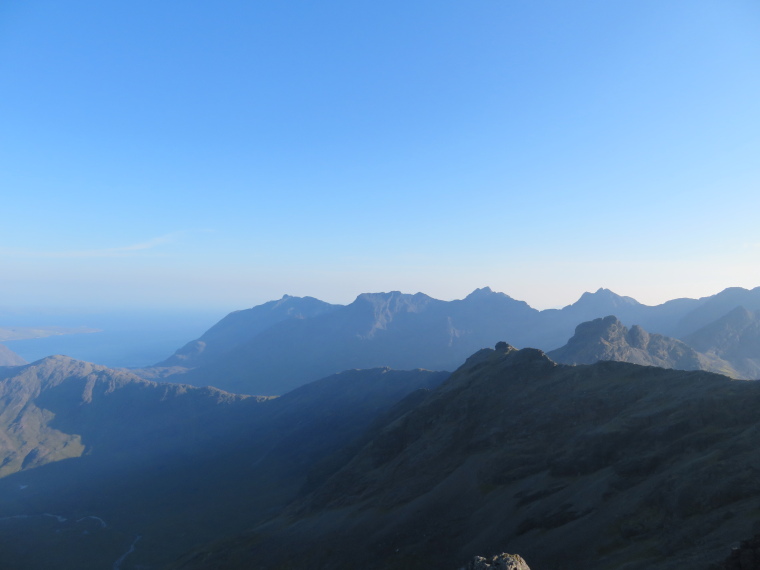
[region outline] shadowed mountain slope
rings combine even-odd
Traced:
[[[547,353],[556,362],[567,364],[592,364],[599,361],[609,360],[684,370],[705,370],[723,374],[740,379],[740,374],[727,362],[715,356],[708,356],[698,352],[683,342],[657,334],[650,334],[636,324],[629,330],[614,315],[577,325],[575,334],[565,346]]]
[[[148,382],[131,374],[62,357],[52,357],[19,369],[5,369],[0,384],[1,459],[7,476],[0,478],[0,567],[33,570],[52,568],[77,570],[109,568],[131,545],[136,548],[122,568],[159,567],[198,543],[212,540],[258,523],[278,512],[305,485],[311,466],[356,439],[368,425],[411,392],[434,388],[448,376],[448,372],[375,370],[349,371],[313,383],[275,400],[237,396],[214,389]]]
[[[23,358],[8,348],[4,345],[0,344],[0,366],[18,366],[23,365],[27,363]]]
[[[160,384],[142,379],[126,371],[114,370],[62,356],[52,356],[26,366],[4,369],[0,378],[0,476],[67,458],[80,456],[85,452],[93,454],[112,453],[140,444],[141,453],[148,454],[151,447],[170,447],[180,439],[184,445],[191,445],[197,430],[184,431],[189,423],[198,422],[221,406],[229,408],[247,398],[226,393],[214,388],[200,388],[178,384]]]
[[[235,539],[192,552],[172,567],[184,570],[252,568],[326,569],[341,568],[456,568],[476,553],[519,552],[535,568],[550,570],[581,568],[589,570],[704,568],[725,558],[733,542],[752,533],[760,508],[760,453],[756,444],[760,429],[756,411],[760,403],[760,383],[736,381],[712,373],[677,371],[612,361],[574,367],[556,364],[537,349],[520,350],[501,344],[473,355],[451,378],[403,415],[375,429],[371,438],[311,494],[293,503],[283,515]]]
[[[742,306],[737,308],[714,322],[693,333],[685,338],[688,343],[708,355],[727,360],[744,378],[760,379],[760,311],[751,312]]]

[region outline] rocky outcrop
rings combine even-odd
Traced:
[[[565,346],[548,353],[553,360],[567,364],[590,364],[604,360],[608,360],[683,370],[705,370],[720,373],[736,378],[742,377],[729,363],[714,355],[705,355],[695,350],[684,342],[658,334],[650,334],[638,325],[633,325],[630,329],[625,326],[613,315],[578,324],[574,335]]]
[[[477,556],[464,567],[459,570],[531,570],[526,562],[518,555],[503,553],[488,559],[483,557]]]

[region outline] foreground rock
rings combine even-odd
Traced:
[[[488,559],[477,556],[461,570],[531,570],[526,562],[518,555],[503,553]]]

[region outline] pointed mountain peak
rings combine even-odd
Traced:
[[[502,292],[493,291],[489,286],[476,289],[459,302],[465,303],[467,305],[472,305],[484,307],[505,307],[518,308],[523,311],[535,312],[536,310],[531,308],[526,302],[517,300]]]
[[[464,298],[466,299],[477,298],[482,297],[489,296],[494,294],[494,291],[488,286],[486,286],[481,288],[477,288]]]
[[[464,300],[483,299],[492,299],[494,298],[515,300],[513,298],[502,292],[498,292],[493,290],[488,286],[476,289],[466,296]]]
[[[726,315],[727,318],[740,320],[743,321],[751,321],[756,319],[756,315],[744,307],[740,305],[735,308]]]

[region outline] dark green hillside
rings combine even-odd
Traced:
[[[616,362],[571,367],[554,363],[537,349],[516,350],[504,344],[475,354],[450,379],[407,413],[385,425],[310,495],[293,503],[282,516],[228,542],[193,551],[172,567],[181,569],[240,568],[456,568],[477,553],[520,552],[534,569],[548,570],[583,568],[588,570],[705,568],[726,558],[732,543],[752,534],[760,519],[760,419],[760,385],[709,373],[680,371]]]

